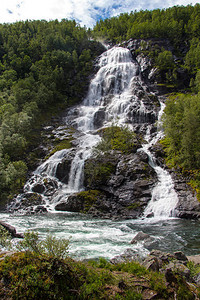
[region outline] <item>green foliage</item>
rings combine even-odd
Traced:
[[[0,147],[1,167],[0,200],[11,197],[14,189],[16,194],[21,186],[16,181],[22,183],[22,177],[24,178],[25,166],[22,167],[23,173],[23,177],[20,173],[20,168],[16,167],[17,161],[31,161],[27,159],[27,152],[35,148],[40,140],[39,131],[44,115],[48,115],[50,111],[49,118],[60,107],[65,107],[77,103],[85,95],[93,65],[92,60],[103,51],[103,47],[97,42],[91,40],[86,28],[82,28],[74,21],[63,20],[59,22],[57,20],[48,22],[44,21],[35,21],[17,22],[13,24],[0,24]],[[70,141],[64,141],[54,149],[55,150],[70,146]]]
[[[182,95],[178,97],[171,98],[167,101],[166,106],[164,117],[164,127],[167,140],[168,144],[167,151],[169,157],[173,158],[174,163],[178,163],[182,168],[195,169],[200,167],[199,151],[200,135],[200,94],[196,95]]]
[[[179,278],[178,281],[179,284],[177,294],[177,299],[180,300],[184,299],[187,300],[191,300],[195,299],[195,298],[194,294],[190,291],[185,283],[185,281],[181,278]]]
[[[75,299],[77,289],[81,283],[80,276],[73,264],[73,261],[69,259],[65,262],[58,259],[47,257],[41,257],[33,253],[26,253],[17,253],[11,257],[7,257],[0,265],[0,277],[5,279],[7,283],[6,291],[0,291],[0,297],[6,296],[10,299]]]
[[[11,236],[9,232],[1,225],[0,226],[0,247],[3,248],[10,249],[11,247]]]
[[[143,266],[138,262],[136,261],[132,261],[130,262],[126,262],[120,263],[114,266],[113,267],[114,270],[127,272],[133,274],[137,276],[143,276],[149,274],[149,271]]]
[[[83,204],[83,208],[82,212],[85,213],[89,212],[88,211],[95,203],[99,198],[100,196],[101,198],[100,192],[97,190],[90,190],[88,191],[83,191],[78,193],[77,197],[81,200]]]
[[[48,155],[47,157],[46,155],[46,159],[48,158],[56,152],[64,149],[70,149],[72,147],[71,140],[72,142],[72,138],[68,138],[70,139],[65,139],[61,141],[59,139],[59,143],[56,143],[56,144],[53,149]]]
[[[98,153],[100,152],[104,152],[104,153],[111,150],[117,150],[127,154],[133,152],[135,148],[135,142],[136,142],[135,138],[135,134],[129,129],[126,126],[120,127],[114,125],[110,126],[112,127],[104,128],[102,132],[102,139],[99,143],[95,148],[94,151]]]
[[[85,180],[89,188],[92,188],[101,185],[106,184],[106,183],[109,179],[111,175],[115,170],[116,164],[116,162],[108,161],[110,160],[106,158],[108,157],[102,156],[101,155],[97,157],[99,158],[90,159],[87,163],[86,161],[84,172],[85,170]]]
[[[190,261],[188,261],[187,266],[187,267],[190,271],[190,276],[193,277],[199,273],[200,272],[200,268],[199,264],[194,264],[194,262]]]
[[[52,257],[58,259],[64,259],[67,257],[68,253],[69,244],[69,240],[65,239],[58,239],[49,234],[47,236],[44,240],[40,240],[37,232],[26,231],[24,235],[24,239],[17,244],[17,246],[18,250],[23,251],[30,251],[36,253],[34,254],[43,255],[47,255],[48,257]]]

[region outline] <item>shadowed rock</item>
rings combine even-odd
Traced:
[[[24,235],[22,233],[18,233],[16,232],[16,228],[2,221],[0,221],[0,225],[6,229],[11,235],[13,238],[24,238]]]

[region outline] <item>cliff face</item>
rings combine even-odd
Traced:
[[[152,149],[153,144],[161,138],[157,132],[157,123],[164,108],[165,97],[163,96],[164,90],[160,90],[156,84],[162,74],[153,66],[151,58],[144,53],[151,47],[163,47],[167,50],[173,51],[168,41],[155,41],[131,40],[122,44],[123,47],[115,47],[101,55],[97,73],[92,80],[88,94],[82,105],[72,107],[64,118],[67,129],[74,128],[70,136],[72,140],[71,148],[62,150],[53,155],[37,169],[33,176],[25,186],[25,193],[18,198],[11,210],[27,209],[29,213],[48,211],[48,203],[55,203],[55,209],[88,213],[94,216],[106,217],[135,218],[142,216],[145,209],[151,200],[153,190],[162,177],[162,184],[166,186],[165,182],[165,168],[162,149]],[[112,122],[121,126],[129,126],[136,134],[135,145],[129,153],[125,153],[119,149],[102,152],[97,156],[89,150],[100,141],[99,135],[103,127],[112,126]],[[196,198],[186,184],[183,178],[181,180],[174,176],[177,201],[176,202],[176,215],[186,218],[199,217],[200,206]],[[56,139],[62,141],[63,137],[59,128],[52,131]],[[34,198],[36,202],[31,204],[30,198]],[[154,216],[154,211],[147,216]],[[164,170],[160,173],[159,166]],[[150,152],[154,153],[152,157]],[[171,186],[169,190],[175,187]],[[68,192],[64,193],[67,188]]]

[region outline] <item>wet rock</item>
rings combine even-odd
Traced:
[[[37,193],[33,193],[32,192],[28,193],[25,193],[20,195],[20,197],[14,200],[13,203],[11,203],[8,209],[9,212],[15,212],[23,214],[30,214],[34,213],[34,209],[35,207],[44,203],[44,201],[41,195]]]
[[[134,244],[138,242],[143,241],[151,237],[150,236],[150,235],[147,234],[141,231],[142,232],[137,233],[135,237],[132,239],[131,244]]]
[[[68,183],[69,177],[69,175],[71,167],[72,158],[64,158],[57,166],[56,172],[55,176],[62,182],[64,183]]]
[[[112,153],[106,153],[106,155],[101,155],[96,158],[92,157],[85,162],[85,177],[84,184],[88,191],[94,189],[104,193],[105,196],[98,200],[95,204],[95,209],[99,211],[99,215],[104,216],[104,214],[111,214],[112,218],[119,216],[122,218],[136,218],[142,215],[144,209],[151,198],[151,191],[157,179],[157,175],[153,169],[148,163],[148,155],[142,151],[125,155],[119,152],[112,151]],[[88,213],[93,213],[93,210],[88,210]],[[91,169],[91,172],[87,171]]]
[[[37,183],[34,187],[33,185],[32,191],[38,193],[42,194],[45,190],[45,188],[43,184],[38,183],[38,185]]]
[[[99,110],[95,113],[93,122],[94,128],[99,128],[103,126],[103,123],[105,119],[105,111],[102,109]]]
[[[13,226],[2,221],[0,221],[0,225],[4,227],[11,235],[13,238],[22,238],[25,236],[21,233],[17,233],[16,228]]]
[[[35,208],[34,212],[38,214],[38,213],[41,214],[47,213],[47,211],[46,207],[42,206],[43,205],[39,205]]]

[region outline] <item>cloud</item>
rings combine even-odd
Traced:
[[[119,15],[121,13],[141,10],[150,10],[158,8],[165,8],[177,5],[195,4],[197,1],[183,0],[168,0],[164,1],[160,0],[112,0],[107,1],[103,0],[33,0],[2,0],[0,14],[0,23],[14,22],[20,20],[47,19],[45,20],[66,18],[69,19],[75,19],[82,26],[92,27],[96,22],[96,20]]]

